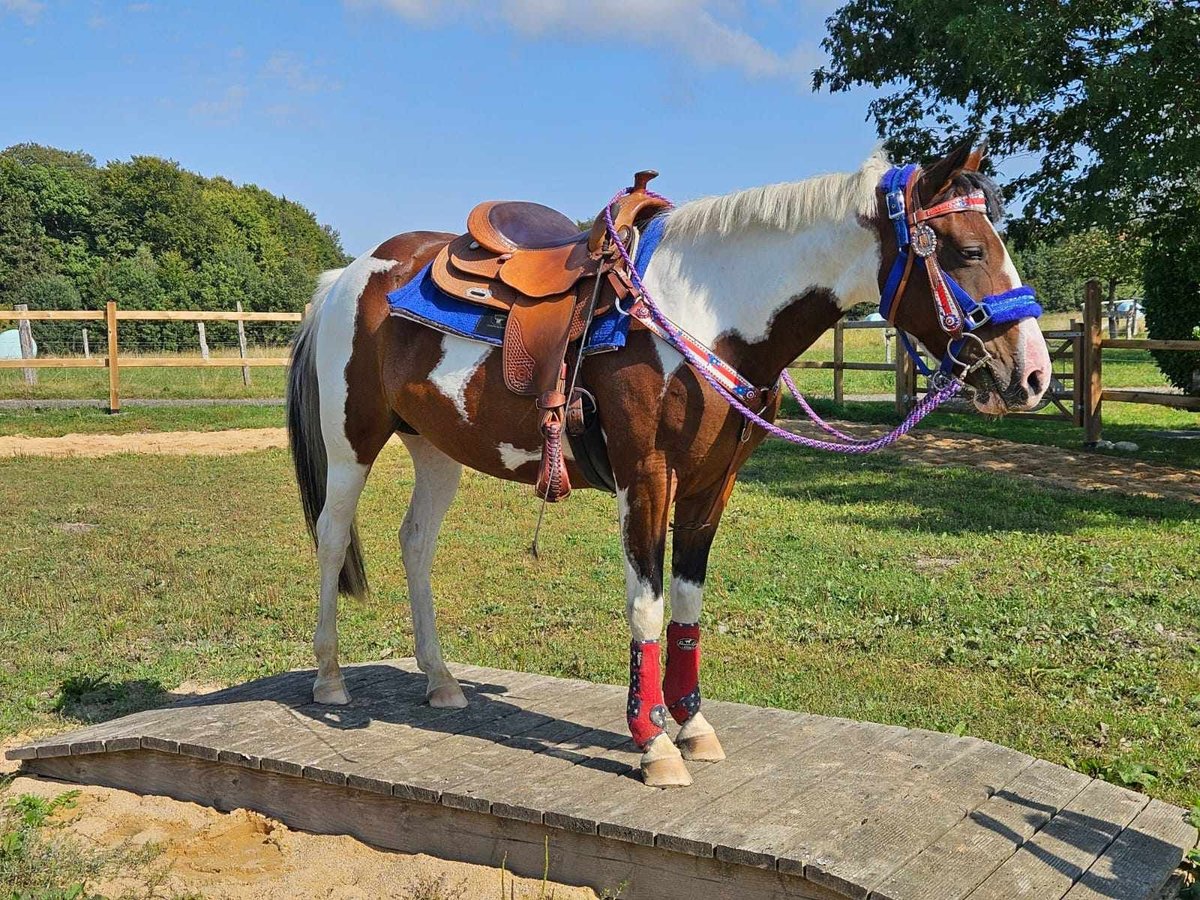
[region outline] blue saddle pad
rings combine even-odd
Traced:
[[[446,294],[432,281],[432,262],[423,268],[406,284],[387,295],[391,314],[416,321],[437,330],[471,340],[499,346],[502,342],[507,313],[486,308]],[[616,350],[624,347],[631,317],[618,312],[615,307],[595,319],[585,347],[586,354]],[[634,262],[639,274],[643,276],[651,257],[661,240],[666,217],[658,217],[649,221],[643,230]]]

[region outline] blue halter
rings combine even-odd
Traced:
[[[919,265],[929,278],[939,312],[939,324],[950,337],[946,353],[936,371],[944,378],[953,377],[956,365],[968,366],[959,357],[969,338],[979,341],[972,333],[988,324],[1002,324],[1041,315],[1042,311],[1032,287],[1021,286],[976,301],[948,274],[941,269],[936,256],[936,235],[922,220],[935,216],[982,209],[982,195],[955,198],[927,211],[923,210],[914,202],[910,212],[905,197],[920,175],[920,166],[911,164],[890,169],[881,182],[889,218],[895,230],[898,252],[881,293],[880,314],[891,323],[906,284],[905,274]],[[936,374],[923,361],[904,330],[898,327],[898,333],[907,352],[922,375],[928,377]]]

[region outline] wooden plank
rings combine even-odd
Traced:
[[[299,322],[302,318],[301,313],[275,312],[212,311],[195,311],[121,310],[117,317],[122,321],[220,321],[245,322],[249,321],[268,322]]]
[[[106,302],[105,318],[107,335],[107,356],[106,361],[109,371],[109,413],[117,413],[120,409],[119,380],[119,370],[121,363],[119,355],[119,345],[117,315],[117,305],[115,301]]]
[[[1065,900],[1140,900],[1157,897],[1186,852],[1196,845],[1197,829],[1186,823],[1182,810],[1152,799],[1147,806],[1118,837],[1066,895]]]
[[[1016,853],[1000,866],[968,896],[971,900],[1053,900],[1062,897],[1146,805],[1147,797],[1096,779],[1087,786],[1042,829],[1020,847]]]
[[[37,369],[48,368],[101,368],[107,366],[107,360],[95,358],[79,358],[69,357],[65,358],[43,357],[31,359],[10,359],[0,360],[0,369],[23,368]]]
[[[1054,815],[1079,794],[1092,781],[1088,777],[1041,760],[1036,760],[1011,782],[978,807],[968,816],[874,887],[871,894],[873,900],[960,900],[983,881]]]
[[[0,310],[0,321],[17,320],[25,319],[30,321],[47,320],[104,320],[104,312],[99,310],[60,311],[54,310],[12,311]]]
[[[35,358],[34,343],[30,324],[27,315],[18,320],[19,345],[22,360],[30,360]],[[27,386],[37,385],[37,374],[33,368],[26,366],[23,371],[23,380]],[[28,309],[27,304],[18,304],[13,307],[16,312],[27,313]]]
[[[700,809],[729,785],[711,779],[715,772],[739,781],[730,763],[688,763],[693,784],[684,791],[655,791],[643,785],[638,768],[642,758],[627,737],[623,741],[581,762],[570,772],[563,772],[539,786],[546,812],[546,823],[558,827],[653,846],[660,833],[659,826],[674,816],[686,815],[686,811]],[[704,706],[721,738],[727,741],[726,750],[739,760],[744,757],[747,744],[760,733],[754,725],[756,709],[742,705],[705,702]],[[585,791],[574,791],[570,786],[575,779],[584,779],[589,786]],[[618,730],[624,738],[627,733],[623,721]],[[713,856],[710,848],[704,856]]]
[[[210,357],[209,347],[207,342],[206,327],[205,322],[200,321],[196,323],[197,326],[198,340],[201,358],[207,361]]]
[[[1200,410],[1200,397],[1173,393],[1127,390],[1102,390],[1101,399],[1109,401],[1156,405],[1174,408],[1192,410]]]
[[[205,360],[193,357],[136,357],[126,356],[120,358],[120,367],[125,368],[160,367],[207,368],[234,367],[240,368],[251,367],[274,367],[290,365],[290,359],[273,357],[223,358],[212,358]]]
[[[891,327],[888,322],[882,321],[877,322],[873,321],[848,321],[843,324],[844,328],[853,330],[864,329],[886,329]]]
[[[461,810],[406,801],[369,792],[199,760],[143,751],[36,761],[37,771],[49,777],[170,796],[224,810],[251,808],[295,828],[321,834],[346,834],[383,848],[497,867],[528,877],[541,878],[548,840],[551,881],[592,887],[596,891],[633,898],[654,897],[663,900],[778,900],[837,900],[837,894],[773,872],[741,868],[682,854],[667,854],[655,849]]]
[[[1106,349],[1161,350],[1171,350],[1200,352],[1200,341],[1191,340],[1122,339],[1103,338],[1100,345]]]
[[[854,897],[865,898],[873,887],[932,844],[1035,762],[1027,755],[992,743],[957,739],[957,745],[968,749],[956,758],[954,745],[947,745],[942,754],[920,762],[898,778],[890,790],[881,789],[879,780],[868,786],[873,796],[840,808],[825,840],[830,849],[822,852],[816,864],[805,864],[804,874],[811,879]],[[794,871],[795,859],[780,865],[781,870]]]
[[[359,738],[357,744],[348,744],[305,765],[304,776],[335,783],[346,783],[348,772],[364,777],[375,777],[380,763],[388,763],[394,795],[426,802],[441,802],[443,787],[453,771],[452,759],[488,742],[490,729],[519,731],[523,727],[533,727],[532,718],[518,704],[483,694],[462,681],[470,704],[464,709],[434,709],[424,704],[422,695],[413,702],[389,705],[385,711],[375,707],[369,711],[370,720],[358,731],[350,731],[347,736]],[[509,690],[535,689],[543,694],[548,705],[553,703],[554,679],[536,675],[509,675]]]
[[[874,817],[898,812],[910,799],[914,782],[919,780],[922,766],[934,771],[972,751],[972,742],[927,731],[896,728],[887,740],[876,740],[876,729],[864,729],[865,739],[855,744],[840,741],[832,758],[805,767],[806,771],[794,781],[791,791],[775,792],[776,801],[758,815],[740,835],[736,844],[725,839],[715,848],[718,859],[764,863],[772,857],[780,871],[810,878],[809,867],[837,891],[864,894],[851,878],[838,877],[843,856],[850,857],[845,866],[850,868],[852,848],[843,845],[844,837],[858,831]]]
[[[82,332],[82,346],[85,359],[91,359],[91,354],[88,329],[83,327]]]

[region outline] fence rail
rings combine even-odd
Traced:
[[[169,368],[241,368],[244,385],[251,384],[251,368],[288,366],[289,357],[252,357],[248,355],[244,326],[245,322],[300,323],[305,314],[285,312],[244,312],[239,302],[235,311],[121,310],[115,301],[109,301],[104,310],[28,310],[19,306],[12,311],[0,311],[0,321],[17,321],[21,332],[22,359],[0,360],[0,369],[24,369],[26,384],[36,384],[36,369],[53,368],[107,368],[109,372],[109,412],[120,411],[120,370],[124,368],[164,367]],[[132,321],[197,322],[201,358],[124,356],[120,354],[119,323]],[[107,331],[107,354],[91,358],[85,331],[85,358],[33,358],[32,341],[28,336],[30,321],[103,321]],[[239,356],[235,358],[212,358],[208,356],[203,324],[208,321],[237,323]]]

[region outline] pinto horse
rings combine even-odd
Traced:
[[[935,282],[894,263],[905,258],[893,191],[884,189],[889,173],[907,172],[900,196],[908,200],[914,230],[924,228],[925,250],[959,290],[964,313],[970,300],[1011,295],[1022,282],[992,221],[1000,215],[994,186],[977,172],[980,154],[966,145],[925,169],[897,170],[878,152],[853,173],[833,174],[686,203],[670,211],[641,283],[661,312],[762,390],[756,412],[773,421],[779,406],[778,383],[785,368],[854,306],[884,300],[891,320],[964,379],[978,409],[989,414],[1034,408],[1050,381],[1050,357],[1034,317],[979,323],[968,343],[947,332]],[[413,278],[455,235],[415,231],[393,237],[341,270],[322,275],[310,315],[297,336],[287,390],[290,446],[321,573],[314,700],[327,705],[350,701],[338,664],[336,618],[338,592],[363,597],[367,583],[354,522],[357,503],[373,463],[394,433],[412,456],[416,484],[399,535],[412,612],[416,660],[427,677],[427,702],[434,707],[464,707],[467,699],[444,660],[436,628],[430,575],[439,528],[456,492],[463,466],[506,480],[535,484],[542,438],[534,405],[506,389],[498,350],[389,313],[388,294]],[[621,351],[585,356],[580,378],[594,396],[614,474],[626,579],[626,613],[632,641],[628,717],[647,785],[689,785],[685,761],[725,758],[715,730],[702,713],[699,680],[701,605],[709,553],[739,468],[766,434],[748,423],[665,341],[634,321]],[[664,618],[664,558],[668,528],[674,528],[665,672],[659,654]],[[568,451],[566,465],[572,484],[587,483]],[[681,725],[674,741],[666,731],[669,716]]]

